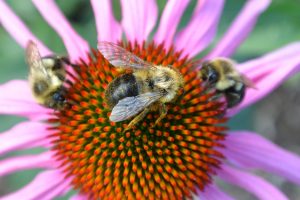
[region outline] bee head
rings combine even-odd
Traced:
[[[154,86],[155,86],[161,89],[165,89],[169,88],[172,82],[171,77],[166,74],[162,74],[161,76],[158,76],[154,78]]]
[[[176,70],[171,67],[158,67],[158,70],[156,70],[152,77],[153,79],[154,88],[158,89],[159,91],[163,91],[164,93],[164,102],[169,102],[174,99],[174,98],[178,93],[180,89],[183,85],[183,80],[181,74]]]
[[[62,90],[59,90],[55,92],[52,95],[52,100],[48,102],[50,103],[48,104],[50,108],[58,109],[58,110],[63,108],[65,106],[66,102],[66,100],[65,95],[64,95]]]
[[[203,64],[201,70],[201,77],[203,81],[208,81],[209,84],[215,84],[219,79],[219,74],[211,64],[211,63],[206,62],[204,63]]]
[[[160,89],[165,90],[169,88],[170,88],[171,84],[172,84],[173,80],[169,71],[162,68],[158,69],[160,70],[156,70],[153,76],[153,86]]]
[[[59,92],[55,92],[52,97],[54,101],[60,102],[64,102],[65,101],[65,97],[60,93]]]

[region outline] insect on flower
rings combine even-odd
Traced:
[[[167,114],[167,109],[165,104],[175,100],[178,94],[183,85],[183,79],[181,74],[171,66],[154,65],[141,59],[130,52],[115,44],[108,42],[99,42],[98,49],[103,55],[113,66],[121,68],[129,68],[134,71],[131,73],[126,73],[114,79],[109,85],[105,93],[105,97],[108,104],[112,109],[112,112],[109,119],[114,122],[124,121],[134,116],[136,117],[130,122],[125,131],[131,129],[136,124],[144,118],[149,111],[159,110],[160,114],[159,118],[156,120],[155,124],[159,123]]]
[[[26,60],[29,67],[29,74],[28,78],[32,92],[37,102],[42,105],[46,107],[57,109],[61,109],[65,106],[66,102],[65,95],[65,90],[63,84],[65,80],[66,74],[65,64],[70,64],[68,58],[60,56],[54,55],[45,57],[41,57],[39,50],[37,46],[33,41],[29,41],[26,48]]]
[[[244,75],[237,71],[235,62],[227,58],[216,58],[209,61],[204,62],[200,71],[199,72],[199,76],[205,81],[212,87],[216,89],[218,93],[223,93],[226,99],[228,109],[237,105],[243,100],[245,95],[246,89],[248,87],[256,89],[254,83],[248,78]]]
[[[0,1],[0,23],[22,48],[28,49],[28,41],[36,41],[32,51],[38,55],[29,60],[40,64],[28,66],[38,66],[37,71],[45,79],[49,73],[56,78],[57,83],[52,92],[60,94],[68,103],[60,109],[41,102],[42,106],[37,105],[37,96],[32,97],[32,87],[37,79],[23,80],[12,80],[0,86],[0,114],[26,117],[27,121],[19,123],[0,134],[0,178],[12,175],[20,178],[18,172],[35,169],[42,169],[24,188],[11,188],[8,182],[0,190],[0,199],[53,199],[62,197],[74,189],[76,193],[69,199],[173,199],[189,199],[193,197],[205,200],[218,199],[227,200],[233,198],[219,188],[215,178],[226,183],[239,187],[259,199],[270,200],[287,200],[287,196],[273,185],[252,172],[258,170],[277,175],[296,184],[300,184],[300,157],[283,149],[264,138],[259,134],[249,131],[229,131],[227,125],[228,118],[264,97],[284,81],[300,70],[300,42],[294,42],[271,53],[240,63],[237,67],[238,71],[253,80],[259,90],[247,90],[242,104],[243,94],[248,86],[246,82],[233,79],[233,84],[222,88],[217,84],[223,78],[215,77],[216,83],[211,84],[198,76],[199,67],[205,66],[204,60],[211,62],[221,57],[230,58],[237,48],[248,36],[261,13],[269,6],[270,0],[245,1],[245,5],[225,34],[206,56],[204,51],[214,39],[225,2],[224,0],[199,0],[195,6],[195,1],[167,1],[160,14],[156,0],[139,1],[135,0],[120,1],[122,16],[121,20],[116,20],[113,8],[114,1],[90,0],[94,12],[99,46],[99,51],[92,49],[86,40],[75,31],[55,1],[45,1],[33,0],[33,4],[45,20],[60,36],[68,53],[70,64],[58,57],[34,35],[6,1]],[[147,110],[148,114],[130,131],[122,132],[128,123]],[[42,147],[45,151],[37,154],[10,156],[15,151],[29,150]],[[236,101],[234,109],[229,110],[225,107],[226,95],[240,96]],[[62,69],[69,76],[59,78],[59,73],[53,71],[53,61],[62,62]],[[117,105],[134,98],[128,105],[135,113],[127,112],[125,107]],[[194,7],[189,20],[181,25],[184,13],[188,12]],[[163,123],[159,123],[152,129],[159,112]],[[116,40],[122,42],[122,48],[115,44]],[[172,91],[166,86],[174,87],[175,79],[177,86]],[[137,101],[142,105],[138,109],[134,106]],[[45,107],[54,107],[55,112],[51,112]],[[140,77],[145,72],[150,78]],[[120,75],[119,69],[123,69],[126,73]],[[66,89],[63,93],[59,92],[62,86]],[[204,56],[198,61],[196,55]],[[112,123],[118,119],[123,123]],[[244,195],[236,199],[246,199]],[[65,67],[71,64],[72,70]],[[116,107],[120,111],[114,114]],[[52,101],[53,96],[47,93]],[[116,53],[123,55],[115,57]],[[143,94],[147,97],[139,98]],[[111,108],[106,107],[110,103]]]

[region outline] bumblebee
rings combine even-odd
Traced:
[[[38,103],[46,107],[56,109],[61,109],[65,106],[66,102],[65,95],[65,89],[63,85],[66,75],[65,65],[70,63],[67,58],[55,55],[45,57],[41,57],[41,56],[36,44],[32,41],[29,41],[26,48],[26,61],[29,67],[29,74],[28,78],[31,89],[34,97]]]
[[[178,95],[180,90],[183,86],[183,78],[179,71],[170,66],[155,65],[152,63],[147,62],[121,47],[115,44],[108,42],[101,42],[97,45],[100,52],[109,62],[111,64],[117,68],[126,69],[131,68],[132,72],[121,75],[110,82],[105,92],[105,98],[112,111],[109,119],[114,122],[119,122],[134,117],[124,131],[131,129],[136,124],[144,118],[149,111],[154,111],[159,110],[160,114],[159,118],[155,121],[155,125],[165,117],[167,113],[166,103],[172,102]]]
[[[235,62],[229,59],[225,58],[217,58],[212,60],[204,62],[200,70],[199,75],[202,80],[207,82],[210,86],[214,87],[218,93],[223,93],[226,99],[228,108],[231,108],[239,104],[243,100],[245,93],[247,87],[255,88],[254,83],[245,76],[237,71],[235,66]]]

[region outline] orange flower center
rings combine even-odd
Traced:
[[[219,165],[222,154],[215,150],[215,146],[222,146],[218,143],[224,138],[223,132],[227,128],[221,125],[227,120],[223,116],[225,111],[223,104],[218,98],[212,98],[215,94],[203,86],[202,82],[197,76],[196,64],[187,58],[180,58],[180,52],[174,52],[173,48],[166,50],[163,44],[159,45],[152,43],[148,45],[127,44],[125,48],[143,59],[158,65],[171,65],[180,71],[184,79],[184,91],[175,102],[167,104],[169,114],[157,125],[152,127],[160,112],[151,112],[131,130],[123,132],[131,119],[122,122],[114,123],[109,120],[110,109],[106,104],[104,98],[107,85],[122,73],[109,64],[99,52],[94,51],[88,62],[78,64],[79,68],[74,68],[76,75],[70,78],[68,89],[67,100],[73,105],[57,112],[52,120],[55,131],[52,137],[55,137],[53,150],[56,154],[56,158],[62,162],[62,167],[67,176],[73,176],[73,186],[92,199],[177,199],[190,198],[197,188],[201,190],[209,183],[215,167]]]

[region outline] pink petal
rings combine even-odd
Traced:
[[[154,39],[157,43],[161,43],[164,42],[166,47],[168,47],[172,44],[175,33],[178,25],[184,12],[190,1],[191,0],[184,0],[180,1],[176,0],[169,0],[166,5],[163,11],[159,26],[154,38]]]
[[[46,168],[52,168],[57,167],[55,160],[52,158],[53,154],[52,152],[48,151],[41,154],[25,156],[21,156],[10,158],[5,159],[0,161],[0,176],[4,176],[15,172],[29,169]]]
[[[300,43],[295,43],[276,51],[273,53],[268,54],[260,58],[249,61],[238,66],[239,70],[253,81],[257,89],[253,89],[249,88],[246,93],[244,101],[237,107],[233,109],[229,112],[229,115],[232,115],[239,111],[245,107],[250,105],[258,101],[271,92],[280,85],[284,81],[296,73],[300,68],[300,56],[299,58],[300,50]]]
[[[8,101],[4,100],[0,100],[0,112],[1,114],[10,115],[14,115],[28,118],[35,121],[49,118],[50,115],[40,110],[43,110],[43,108],[35,103],[29,103],[21,101],[20,102],[17,98],[16,100],[10,100]]]
[[[235,199],[231,197],[227,194],[220,190],[217,186],[212,184],[208,184],[205,188],[204,191],[198,191],[200,199],[203,200],[233,200]]]
[[[27,81],[21,80],[13,80],[1,85],[0,86],[0,114],[5,114],[22,116],[27,117],[33,120],[45,119],[49,117],[49,115],[50,109],[47,109],[41,106],[36,103],[33,97]]]
[[[51,54],[51,51],[42,43],[38,40],[26,26],[24,23],[11,9],[3,0],[0,0],[0,23],[6,30],[16,41],[21,47],[25,48],[29,40],[32,40],[36,42],[40,51],[42,55],[47,55]]]
[[[69,199],[72,200],[85,200],[88,198],[84,195],[80,194],[77,194],[73,196]]]
[[[139,0],[121,0],[122,12],[122,24],[128,41],[135,41],[135,40],[140,44],[144,41],[142,40],[147,40],[147,38],[150,33],[154,27],[155,26],[158,15],[158,9],[156,3],[156,1],[152,0],[143,1]]]
[[[107,41],[116,42],[120,40],[121,40],[122,31],[121,28],[120,24],[116,21],[113,15],[113,9],[112,11],[111,1],[107,0],[100,0],[102,1],[96,0],[91,0],[91,4],[94,12],[96,22],[96,26],[98,34],[98,41]]]
[[[11,100],[17,99],[28,102],[29,103],[35,103],[35,101],[31,91],[29,87],[29,85],[28,81],[22,80],[12,80],[4,84],[0,85],[0,99]]]
[[[242,188],[254,195],[259,199],[264,200],[288,200],[288,198],[279,190],[269,183],[260,177],[251,174],[246,172],[223,165],[221,169],[218,171],[218,175],[217,176],[229,183]]]
[[[73,61],[77,61],[81,58],[83,59],[87,59],[87,54],[89,51],[89,46],[87,42],[80,36],[76,32],[69,23],[63,14],[59,9],[53,0],[42,0],[44,1],[37,0],[33,0],[33,2],[41,14],[53,29],[59,34],[63,41],[65,45],[70,57]]]
[[[233,161],[241,166],[245,168],[254,169],[261,169],[278,175],[286,178],[295,183],[300,185],[300,157],[272,143],[258,134],[245,131],[242,132],[234,132],[228,135],[223,143],[227,146],[222,152],[228,159]]]
[[[218,43],[211,53],[206,58],[209,59],[216,57],[228,57],[233,54],[240,44],[245,40],[252,30],[257,20],[261,13],[265,11],[271,2],[271,0],[248,0],[242,10],[236,18],[228,30],[223,37]]]
[[[24,122],[18,124],[9,130],[0,134],[0,155],[16,150],[27,149],[35,147],[45,146],[49,146],[49,142],[47,138],[48,134],[49,134],[49,130],[46,130],[46,125],[42,123],[38,122]]]
[[[274,51],[262,56],[258,58],[253,59],[238,65],[238,69],[244,74],[248,74],[252,73],[256,74],[257,73],[261,73],[259,74],[265,73],[271,70],[274,70],[274,64],[278,63],[279,62],[284,62],[297,57],[300,53],[300,42],[294,42]],[[262,71],[264,72],[259,72]]]
[[[65,187],[61,189],[61,193],[65,191],[66,184],[70,180],[66,180],[63,174],[62,174],[57,170],[49,170],[41,173],[36,176],[32,182],[31,182],[21,189],[13,193],[7,195],[1,198],[1,200],[7,200],[24,199],[25,196],[27,198],[25,199],[38,200],[48,200],[53,198],[45,198],[48,197],[52,197],[51,193],[56,191],[57,193],[57,188],[61,188],[61,186]],[[58,197],[61,194],[57,194]]]
[[[56,187],[49,189],[51,190],[46,191],[35,198],[37,200],[46,200],[59,199],[56,197],[61,197],[65,195],[70,191],[72,190],[71,181],[71,179],[70,178],[66,179],[66,177],[63,182],[62,182],[58,185]]]
[[[191,20],[187,27],[180,31],[175,41],[176,49],[178,50],[182,50],[191,57],[199,53],[204,49],[211,43],[215,36],[218,24],[222,11],[224,3],[224,0],[201,0],[203,1],[198,1],[198,3]]]

